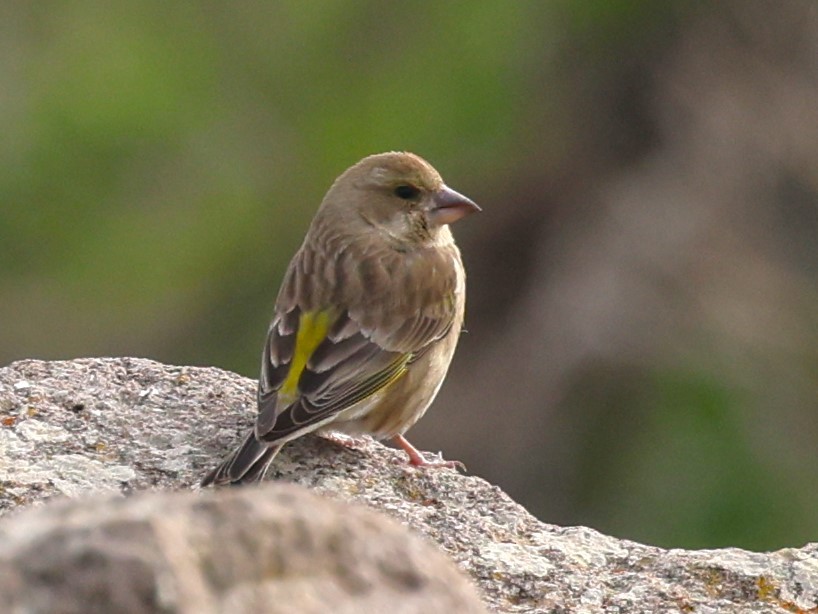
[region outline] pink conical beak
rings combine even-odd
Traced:
[[[481,208],[469,198],[444,185],[432,195],[434,204],[429,213],[429,218],[434,224],[439,225],[451,224],[455,222],[469,214],[481,211]]]

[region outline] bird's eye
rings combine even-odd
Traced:
[[[399,198],[406,200],[414,200],[420,193],[420,189],[412,185],[407,184],[397,185],[394,190],[394,194]]]

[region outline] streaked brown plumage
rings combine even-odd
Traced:
[[[447,187],[433,166],[414,154],[393,152],[366,157],[341,175],[329,190],[283,280],[263,354],[256,425],[238,450],[205,477],[201,485],[250,482],[261,479],[275,455],[285,443],[311,431],[352,434],[368,433],[379,439],[394,438],[416,465],[453,465],[445,462],[428,462],[401,436],[422,416],[438,392],[453,356],[462,325],[465,305],[465,271],[448,225],[479,208],[470,200]]]

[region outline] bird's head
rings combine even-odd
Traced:
[[[427,244],[449,239],[450,235],[445,228],[463,217],[480,209],[473,201],[445,185],[438,172],[427,162],[414,154],[402,152],[392,152],[368,156],[339,176],[325,198],[321,209],[343,209],[343,218],[354,226],[360,223],[387,234],[390,239],[402,243]]]

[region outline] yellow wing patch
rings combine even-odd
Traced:
[[[279,391],[279,399],[287,405],[295,400],[299,379],[310,357],[317,347],[325,338],[334,318],[332,313],[325,311],[320,312],[305,312],[300,315],[295,347],[288,374]]]

